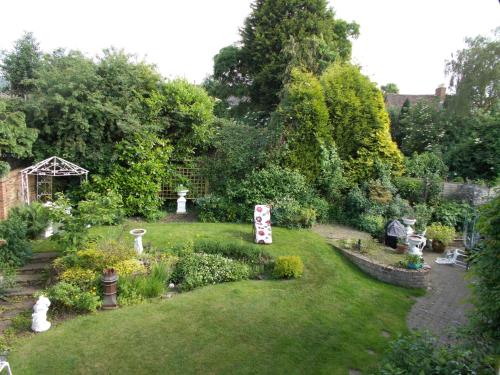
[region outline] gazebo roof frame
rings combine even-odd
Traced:
[[[75,164],[56,156],[52,156],[33,165],[22,170],[21,173],[21,188],[24,202],[30,204],[29,189],[29,184],[28,175],[32,175],[36,176],[38,182],[38,176],[58,177],[73,176],[85,176],[86,179],[89,171]],[[51,186],[49,190],[53,190]],[[38,190],[38,183],[37,185],[37,192]],[[39,198],[38,193],[37,196]]]
[[[89,171],[77,165],[66,160],[56,156],[53,156],[49,158],[41,161],[32,166],[26,168],[21,171],[21,173],[30,175],[53,176],[74,176],[87,175]]]

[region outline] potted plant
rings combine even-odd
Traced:
[[[447,245],[448,245],[454,240],[455,236],[455,228],[451,227],[438,223],[434,223],[427,227],[426,234],[429,239],[432,239],[432,247],[433,251],[442,253]]]
[[[178,193],[179,197],[184,197],[189,191],[187,187],[185,185],[181,184],[177,186],[176,191]]]
[[[416,270],[422,268],[423,264],[423,258],[419,255],[414,254],[410,254],[408,255],[407,255],[405,260],[406,262],[407,268]]]
[[[402,254],[406,253],[408,249],[408,245],[406,242],[405,238],[398,238],[397,243],[396,251],[398,254]]]

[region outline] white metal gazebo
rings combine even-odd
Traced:
[[[24,169],[21,172],[21,180],[23,200],[26,203],[30,204],[29,183],[28,175],[32,175],[36,176],[36,194],[38,200],[45,196],[50,196],[52,199],[52,181],[53,177],[82,176],[87,180],[88,170],[85,169],[75,164],[56,156],[54,156],[39,162],[34,165]]]

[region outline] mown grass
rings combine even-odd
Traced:
[[[156,300],[143,304],[80,317],[63,323],[47,332],[17,342],[9,358],[14,374],[107,374],[111,373],[164,374],[347,374],[349,368],[367,371],[376,365],[389,340],[381,333],[386,330],[392,337],[407,331],[405,317],[412,304],[412,297],[422,292],[396,287],[379,282],[363,274],[335,251],[318,235],[309,231],[274,228],[273,244],[265,248],[273,255],[300,255],[304,261],[305,269],[302,279],[286,281],[273,280],[236,282],[205,287],[164,300]],[[148,230],[143,242],[159,249],[199,238],[223,239],[229,241],[251,241],[251,225],[186,223],[180,224],[152,224],[127,222],[124,226],[94,228],[93,233],[107,238],[133,240],[127,231],[133,227],[142,227]]]

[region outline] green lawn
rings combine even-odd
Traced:
[[[412,296],[422,292],[387,285],[365,276],[334,250],[318,235],[309,231],[275,228],[273,234],[274,244],[266,247],[273,255],[300,255],[306,265],[303,279],[288,281],[247,281],[210,286],[179,295],[169,300],[157,300],[139,305],[81,317],[65,322],[45,333],[23,339],[16,344],[9,358],[14,374],[310,374],[347,374],[349,368],[368,370],[377,363],[389,339],[381,334],[386,330],[393,337],[407,330],[405,318],[412,304]],[[125,238],[132,242],[128,230],[133,227],[142,227],[148,230],[144,242],[160,248],[187,240],[199,238],[221,238],[234,241],[251,241],[251,225],[186,223],[180,224],[160,224],[128,223],[124,226],[109,228],[96,228],[93,232],[109,238]]]

